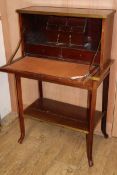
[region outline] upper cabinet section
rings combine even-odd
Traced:
[[[99,65],[102,69],[110,57],[113,26],[113,19],[115,10],[107,10],[85,9],[64,8],[52,7],[27,7],[29,8],[24,8],[16,11],[19,13],[21,35],[22,39],[22,46],[23,50],[22,51],[24,55],[34,56],[39,57],[45,57],[51,59],[58,59],[70,61],[75,62],[79,62],[85,64],[94,64]]]

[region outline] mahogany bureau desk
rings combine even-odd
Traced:
[[[108,98],[109,77],[110,67],[113,61],[112,61],[110,56],[112,39],[113,21],[115,10],[84,9],[49,7],[39,7],[30,7],[17,10],[19,17],[21,39],[15,52],[7,64],[0,68],[0,71],[5,72],[12,73],[15,75],[18,107],[21,136],[18,143],[22,143],[25,135],[25,127],[23,114],[25,113],[38,118],[47,122],[51,122],[61,126],[64,126],[77,129],[86,133],[87,154],[89,166],[93,166],[92,154],[93,136],[94,128],[101,117],[101,129],[106,139],[108,137],[106,130],[106,122]],[[86,89],[88,92],[87,108],[85,108],[49,99],[43,98],[43,88],[42,83],[43,81],[48,82]],[[22,77],[38,80],[40,98],[36,100],[33,104],[23,111],[21,80]],[[95,110],[97,89],[103,81],[102,110],[101,112]],[[21,58],[13,60],[13,58],[21,43],[22,53]]]

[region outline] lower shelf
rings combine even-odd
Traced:
[[[61,102],[60,102],[53,100],[44,98],[43,100],[39,99],[37,100],[27,108],[24,110],[24,114],[26,114],[32,116],[41,120],[42,121],[50,122],[58,125],[63,126],[69,127],[75,129],[81,130],[87,133],[89,129],[88,130],[89,123],[87,113],[87,108],[85,108],[69,104]],[[98,122],[102,115],[103,114],[99,111],[96,111],[95,114],[95,127]]]

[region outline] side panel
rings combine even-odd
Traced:
[[[111,60],[111,53],[112,39],[113,27],[113,23],[114,15],[110,15],[112,16],[107,17],[109,18],[103,19],[102,24],[102,30],[101,45],[101,53],[100,66],[102,70],[103,68],[105,66],[103,65],[107,63],[110,58]]]

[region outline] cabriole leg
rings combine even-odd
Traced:
[[[86,134],[86,138],[87,154],[88,162],[90,167],[93,166],[92,150],[93,144],[93,138],[94,124],[95,110],[96,104],[96,100],[97,90],[95,82],[94,83],[92,91],[88,91],[88,116],[87,114],[88,118],[89,128],[89,132],[90,133]]]
[[[40,106],[43,111],[43,88],[42,81],[40,80],[38,80],[38,86],[39,94],[40,98],[39,96],[40,102]]]
[[[38,86],[40,98],[42,101],[43,97],[43,92],[42,81],[40,80],[38,80]]]
[[[18,112],[19,121],[20,127],[21,135],[18,141],[19,143],[23,143],[22,142],[25,136],[25,127],[23,113],[23,107],[22,96],[21,81],[21,77],[17,75],[15,75],[16,83],[17,98],[17,102]]]

